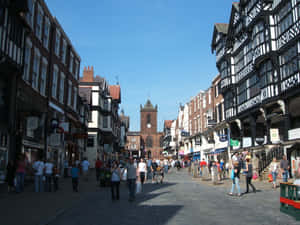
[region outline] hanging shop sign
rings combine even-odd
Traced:
[[[242,141],[243,139],[243,147],[251,147],[252,145],[252,138],[250,137],[243,137]]]
[[[265,138],[263,137],[257,137],[256,136],[255,141],[258,145],[262,145],[265,141]]]
[[[230,139],[230,146],[239,146],[240,142],[237,140]]]
[[[227,135],[223,134],[221,135],[219,135],[219,141],[222,142],[226,142],[228,140]]]
[[[277,128],[271,128],[270,131],[270,139],[272,143],[278,143],[280,140],[279,133],[279,129]]]
[[[295,128],[297,129],[292,129],[288,131],[288,140],[292,140],[299,139],[300,137],[300,128]]]

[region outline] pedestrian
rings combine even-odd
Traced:
[[[253,167],[251,161],[250,163],[250,158],[246,158],[246,167],[244,171],[245,171],[246,175],[245,178],[246,176],[246,192],[244,193],[248,193],[249,191],[249,184],[252,188],[254,193],[256,192],[256,188],[254,186],[251,182],[253,174]]]
[[[52,181],[53,175],[53,168],[54,166],[52,162],[48,159],[44,166],[45,168],[45,179],[46,177],[45,184],[45,188],[47,192],[51,192]]]
[[[235,190],[235,186],[237,190],[237,192],[238,194],[236,195],[240,197],[241,196],[241,192],[239,183],[240,175],[240,171],[241,169],[238,161],[235,161],[233,165],[233,169],[231,178],[232,180],[232,185],[231,192],[229,192],[229,196],[230,195],[232,196]]]
[[[295,177],[295,179],[293,183],[295,185],[297,185],[297,191],[298,199],[296,200],[300,200],[300,173],[298,172],[296,172]]]
[[[138,165],[138,176],[139,176],[142,188],[143,190],[143,184],[144,184],[147,171],[146,172],[147,168],[146,163],[145,163],[143,158],[142,157]]]
[[[127,180],[129,191],[129,201],[134,201],[135,199],[135,195],[136,181],[136,177],[137,169],[135,165],[132,157],[130,157],[129,162],[126,167],[127,167]]]
[[[68,176],[69,163],[67,159],[65,159],[64,162],[64,177],[67,178]]]
[[[282,160],[280,162],[280,166],[282,174],[283,182],[288,182],[289,170],[290,169],[289,162],[287,159],[288,158],[284,155]]]
[[[229,176],[229,162],[227,161],[225,165],[226,175],[228,178]]]
[[[98,182],[100,180],[100,176],[101,170],[103,164],[101,160],[98,158],[100,157],[98,157],[95,163],[96,175],[96,181]]]
[[[33,167],[33,168],[35,172],[35,192],[43,192],[43,185],[44,187],[43,181],[44,171],[45,165],[43,161],[38,157],[36,161],[34,162]]]
[[[157,178],[156,174],[158,173],[156,172],[157,170],[158,165],[154,159],[151,165],[152,179],[152,183],[154,183]]]
[[[6,168],[6,179],[5,179],[8,184],[8,191],[9,193],[13,191],[15,186],[15,177],[16,169],[15,164],[13,160],[10,160],[8,163],[7,167]]]
[[[88,177],[89,167],[90,165],[87,159],[88,158],[84,158],[83,162],[81,163],[83,176],[85,181],[88,181]],[[76,166],[76,167],[80,167],[78,166],[80,165]]]
[[[147,161],[147,179],[152,179],[151,167],[152,161],[150,157]]]
[[[26,164],[25,155],[21,154],[20,156],[19,154],[19,158],[16,165],[16,175],[17,181],[16,188],[16,192],[19,193],[24,191],[24,180],[25,176]]]
[[[279,170],[279,165],[278,165],[276,157],[274,157],[272,163],[271,162],[269,169],[270,167],[270,172],[272,176],[273,181],[272,184],[272,188],[276,189],[277,185],[276,182]]]
[[[203,158],[201,162],[200,163],[200,176],[205,176],[206,174],[206,170],[205,172],[207,164],[204,158]]]
[[[73,192],[78,192],[79,175],[80,170],[76,165],[74,162],[71,169],[72,184],[73,190]]]
[[[59,178],[59,171],[57,166],[55,165],[53,168],[53,178],[54,188],[54,192],[56,192],[59,188],[58,184]]]
[[[220,180],[224,179],[225,177],[225,164],[223,159],[221,159],[220,164],[220,169],[221,173]]]
[[[111,188],[112,200],[119,200],[120,193],[119,188],[120,184],[121,172],[120,168],[117,162],[115,162],[112,164],[111,173]]]
[[[218,169],[215,161],[212,161],[211,172],[212,183],[215,185],[216,183],[217,185],[218,173]]]

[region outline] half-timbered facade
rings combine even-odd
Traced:
[[[5,176],[4,173],[8,159],[14,155],[16,150],[16,141],[18,134],[15,118],[16,112],[16,99],[17,87],[16,82],[22,75],[22,71],[24,59],[24,45],[26,30],[26,23],[23,16],[27,11],[27,1],[2,1],[0,3],[0,183],[4,180]]]
[[[258,153],[261,159],[270,159],[270,155],[279,157],[284,153],[295,157],[300,154],[294,145],[300,137],[298,120],[300,112],[297,108],[299,96],[299,63],[299,8],[299,1],[293,0],[276,0],[272,1],[256,0],[241,0],[237,3],[233,3],[227,32],[221,29],[219,24],[215,24],[212,46],[212,50],[216,52],[217,59],[216,63],[221,75],[221,91],[224,97],[225,117],[230,126],[231,138],[239,141],[240,145],[234,147],[238,149],[247,149]],[[267,165],[256,165],[261,170]],[[223,44],[221,37],[225,40]]]

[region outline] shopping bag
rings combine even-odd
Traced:
[[[142,189],[141,182],[137,182],[136,185],[136,194],[141,193]]]
[[[252,179],[255,180],[259,177],[258,176],[257,173],[254,173]]]
[[[269,174],[268,177],[269,182],[273,182],[273,179],[272,174]]]

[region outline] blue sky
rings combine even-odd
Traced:
[[[122,102],[121,107],[130,118],[130,131],[136,131],[140,130],[140,104],[145,104],[148,98],[158,106],[158,129],[163,130],[163,120],[173,119],[177,117],[179,104],[187,102],[200,91],[209,87],[213,78],[218,74],[215,64],[215,57],[211,52],[210,48],[214,23],[228,23],[230,14],[232,1],[228,0],[211,0],[207,1],[197,0],[75,0],[68,1],[53,0],[45,0],[52,14],[56,16],[81,57],[81,73],[84,66],[94,66],[95,73],[106,78],[110,84],[116,84],[117,78],[121,86]]]

